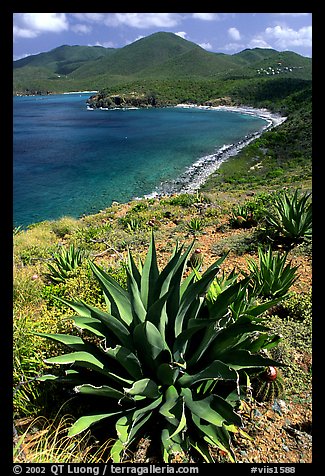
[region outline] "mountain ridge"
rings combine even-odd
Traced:
[[[63,45],[52,50],[23,58],[13,62],[13,86],[14,94],[28,90],[35,90],[55,92],[66,92],[81,89],[101,89],[110,84],[124,83],[128,80],[145,79],[180,79],[188,76],[198,79],[226,79],[232,74],[241,77],[257,77],[257,65],[261,68],[275,68],[284,62],[293,68],[289,76],[307,79],[311,78],[311,59],[303,57],[292,52],[280,52],[270,49],[246,49],[241,52],[231,55],[220,53],[208,52],[198,45],[182,38],[174,33],[164,32],[158,32],[135,41],[121,48],[106,48],[98,46]],[[39,67],[42,73],[40,77]]]

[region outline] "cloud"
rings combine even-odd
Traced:
[[[223,51],[240,51],[244,49],[245,47],[245,45],[244,44],[236,43],[229,43],[223,47],[222,48]]]
[[[262,36],[258,35],[251,40],[247,46],[249,48],[272,48],[272,47]]]
[[[179,31],[181,32],[175,32],[175,35],[179,36],[184,39],[185,39],[185,38],[187,35],[187,33],[183,31]]]
[[[208,42],[204,42],[206,43],[199,43],[198,45],[204,49],[208,50],[212,50],[213,46]]]
[[[91,44],[89,43],[88,42],[88,46],[101,46],[107,48],[116,48],[115,44],[111,41],[103,42],[96,41],[96,42]]]
[[[76,24],[72,26],[71,25],[71,30],[76,33],[85,34],[89,33],[92,31],[92,27],[88,25],[82,24]]]
[[[105,24],[107,26],[116,27],[121,25],[125,25],[129,27],[138,28],[165,27],[173,27],[180,23],[182,17],[177,13],[73,13],[72,15],[80,21]]]
[[[300,16],[306,16],[311,14],[309,13],[274,13],[274,15],[287,16],[297,17]]]
[[[206,21],[210,21],[217,20],[219,19],[219,15],[216,13],[192,13],[192,17],[198,19]]]
[[[13,27],[13,35],[14,39],[17,38],[34,38],[38,36],[38,32],[24,28],[19,27],[15,25]]]
[[[68,30],[69,26],[67,18],[64,13],[18,13],[14,15],[14,26],[13,31],[15,37],[30,38],[34,38],[45,32],[59,33],[63,31]]]
[[[265,33],[265,37],[270,40],[273,40],[275,45],[277,48],[286,49],[293,46],[312,47],[312,26],[303,27],[298,30],[295,30],[289,27],[277,25],[278,26],[266,28]]]
[[[231,38],[236,41],[240,40],[241,38],[241,37],[240,33],[238,29],[234,27],[232,27],[228,29],[228,33]]]
[[[81,21],[98,22],[103,20],[107,14],[99,13],[73,13],[70,15]]]
[[[169,27],[173,27],[180,23],[181,18],[178,13],[115,13],[111,14],[105,14],[104,23],[109,26],[115,26],[124,25],[135,28]]]

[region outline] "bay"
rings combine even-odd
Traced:
[[[90,92],[82,93],[42,96],[13,97],[13,226],[24,226],[40,221],[57,219],[63,216],[79,217],[84,214],[91,214],[110,206],[113,201],[126,202],[134,198],[161,192],[182,191],[182,184],[193,164],[199,163],[204,166],[205,158],[214,156],[225,146],[236,143],[265,128],[266,120],[253,115],[209,109],[171,107],[173,108],[114,110],[87,110],[86,99],[90,96]]]

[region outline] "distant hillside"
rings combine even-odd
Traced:
[[[16,61],[14,63],[14,69],[29,67],[43,67],[54,73],[61,74],[69,74],[73,71],[81,66],[85,63],[90,62],[108,55],[115,50],[112,48],[106,48],[98,46],[73,46],[63,45],[48,52],[30,56]]]
[[[188,79],[203,80],[242,79],[247,78],[281,76],[304,79],[311,79],[311,60],[291,52],[280,52],[270,49],[254,49],[231,55],[208,52],[199,46],[172,33],[160,32],[148,36],[124,47],[115,49],[95,46],[61,46],[50,51],[18,60],[13,62],[13,94],[29,91],[48,92],[56,93],[84,89],[100,90],[110,85],[120,85],[128,82],[147,79],[168,80]]]

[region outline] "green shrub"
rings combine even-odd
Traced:
[[[296,244],[301,242],[305,239],[310,240],[312,236],[312,206],[310,198],[311,193],[299,194],[299,190],[297,188],[293,194],[285,192],[277,197],[275,201],[275,206],[274,210],[269,212],[266,216],[267,225],[278,237],[283,239],[290,244]]]
[[[287,396],[291,396],[296,395],[300,398],[304,395],[311,398],[310,391],[312,383],[312,317],[309,311],[303,313],[304,319],[297,318],[296,314],[292,315],[283,316],[282,309],[280,308],[279,316],[277,313],[279,309],[275,309],[276,315],[271,315],[268,319],[268,326],[275,332],[280,333],[283,337],[281,341],[277,347],[270,350],[272,357],[276,359],[280,359],[285,365],[282,370],[283,376],[285,379],[285,392]],[[284,303],[291,307],[292,303],[298,300],[298,294],[292,298],[288,298]],[[309,307],[308,300],[305,304]]]
[[[238,205],[231,210],[231,214],[229,222],[232,227],[239,228],[250,228],[257,225],[257,222],[253,213],[249,205],[246,204],[242,205]]]
[[[61,238],[65,237],[67,235],[77,231],[80,227],[81,226],[80,221],[74,218],[70,217],[63,217],[60,219],[55,221],[51,223],[51,228],[55,235]]]
[[[206,295],[225,256],[213,264],[199,278],[195,271],[182,280],[194,243],[187,248],[176,246],[165,268],[159,272],[153,234],[145,262],[137,267],[131,254],[128,254],[127,279],[127,291],[95,263],[90,265],[103,291],[107,307],[106,312],[80,300],[62,301],[78,314],[72,318],[75,326],[83,331],[83,337],[66,334],[38,334],[70,349],[69,353],[46,359],[46,363],[68,367],[64,375],[43,375],[42,381],[71,383],[78,395],[87,395],[94,411],[81,417],[70,427],[69,436],[78,435],[93,425],[106,426],[113,419],[118,439],[110,451],[113,462],[121,462],[126,449],[145,435],[160,441],[163,461],[170,462],[176,453],[185,454],[194,447],[206,462],[214,462],[207,447],[214,445],[226,452],[232,462],[235,458],[231,445],[231,432],[239,432],[243,421],[235,409],[246,390],[247,372],[261,371],[268,365],[282,365],[261,354],[259,350],[274,347],[279,341],[279,336],[270,333],[257,316],[266,310],[272,303],[245,306],[244,312],[228,312],[234,301],[247,292],[249,278],[229,285],[213,302],[207,303]]]
[[[298,278],[296,272],[299,267],[291,267],[291,263],[286,264],[288,253],[273,253],[270,246],[265,252],[260,246],[258,252],[259,263],[257,263],[252,259],[248,259],[248,266],[250,273],[251,282],[255,295],[265,298],[276,298],[286,296],[290,288]]]
[[[77,267],[81,265],[85,257],[85,253],[76,248],[71,244],[68,250],[62,248],[60,252],[55,253],[53,256],[54,265],[47,263],[47,266],[50,272],[46,275],[52,282],[57,283],[63,282],[71,276],[71,272],[75,271]]]
[[[193,217],[187,224],[187,228],[190,233],[194,234],[202,232],[205,226],[205,224],[204,220],[197,218]]]
[[[224,253],[231,252],[237,255],[241,255],[252,252],[256,251],[259,243],[259,233],[253,232],[247,231],[249,232],[245,232],[238,234],[234,234],[222,239],[215,243],[211,246],[211,250],[214,255],[219,256],[223,255]]]
[[[39,223],[41,224],[36,224],[32,227],[15,235],[13,240],[14,248],[14,258],[17,265],[20,261],[25,266],[36,263],[36,262],[45,260],[50,258],[52,252],[57,248],[56,237],[47,223]]]

